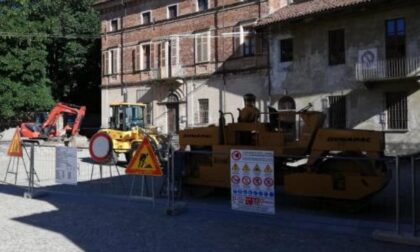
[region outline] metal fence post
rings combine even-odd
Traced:
[[[416,237],[416,213],[415,215],[416,208],[415,197],[416,199],[415,182],[415,171],[414,167],[415,165],[414,156],[410,156],[411,166],[411,173],[412,199],[411,197],[412,205],[412,225],[413,229],[411,233],[407,233],[401,232],[400,217],[400,157],[396,155],[395,160],[396,167],[395,182],[395,194],[396,192],[395,199],[396,214],[395,219],[395,231],[391,232],[378,230],[374,231],[372,235],[374,239],[389,242],[412,245],[416,246],[420,246],[420,237]]]
[[[400,178],[400,171],[399,162],[400,164],[399,156],[396,156],[396,193],[395,197],[396,207],[396,230],[397,234],[400,234],[400,184],[399,186]]]
[[[34,179],[36,174],[39,182],[40,181],[35,171],[35,150],[34,152],[35,146],[35,142],[31,141],[30,144],[30,152],[29,161],[30,159],[29,175],[28,180],[29,180],[28,184],[28,188],[27,192],[24,193],[24,198],[28,198],[30,199],[44,196],[47,193],[39,191],[35,192],[34,187]]]
[[[412,196],[412,203],[411,201],[412,209],[412,225],[413,231],[412,229],[413,235],[414,236],[416,236],[417,231],[416,228],[416,187],[415,168],[415,160],[414,156],[411,156],[411,178]]]

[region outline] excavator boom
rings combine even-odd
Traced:
[[[42,125],[34,123],[21,123],[21,133],[22,137],[35,138],[44,138],[57,137],[59,134],[56,128],[59,117],[63,114],[74,115],[75,119],[73,126],[71,127],[67,125],[64,129],[68,132],[70,129],[71,136],[77,135],[80,129],[81,124],[82,120],[85,115],[86,111],[86,107],[71,104],[67,104],[59,102],[54,107],[50,112],[48,117]]]

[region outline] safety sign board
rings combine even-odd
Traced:
[[[64,147],[58,146],[60,147],[56,147],[56,178],[55,180],[57,184],[77,185],[77,149],[72,147]]]
[[[138,148],[129,163],[126,170],[126,174],[130,174],[148,176],[162,176],[163,174],[158,160],[148,139],[144,138],[141,145]]]
[[[23,155],[22,151],[22,147],[20,139],[19,127],[17,127],[11,142],[8,149],[7,155],[11,157],[22,157]]]
[[[232,209],[243,211],[270,214],[275,214],[275,197],[274,174],[274,155],[273,151],[243,150],[231,149],[231,156],[230,164],[231,168],[231,197]]]

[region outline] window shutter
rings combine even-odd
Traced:
[[[151,69],[155,69],[155,43],[150,43],[150,67]]]
[[[171,65],[177,65],[177,53],[178,47],[177,42],[178,44],[178,40],[179,39],[175,38],[171,40],[171,45],[170,43],[171,49],[171,56],[170,54],[171,60]]]
[[[209,61],[209,40],[210,38],[209,33],[204,33],[202,37],[202,54],[203,62],[205,62]]]
[[[133,62],[134,66],[134,70],[136,71],[140,70],[140,45],[137,45],[135,48],[134,52],[133,50],[134,55],[134,59]]]
[[[161,45],[161,55],[160,53],[161,59],[161,67],[165,67],[166,65],[166,42],[162,42]]]
[[[194,56],[195,54],[195,61],[196,63],[200,62],[201,58],[200,57],[201,48],[201,44],[199,40],[200,39],[199,35],[195,35],[194,43],[195,43],[194,47],[195,51]]]
[[[107,73],[107,52],[102,52],[102,75],[106,75]]]
[[[105,55],[104,70],[105,75],[109,75],[111,71],[110,66],[110,51],[108,51],[104,52]]]
[[[234,35],[233,36],[233,51],[234,49],[233,55],[237,56],[241,56],[242,55],[242,51],[240,41],[241,40],[240,27],[238,26],[239,27],[234,27],[233,31]]]
[[[119,48],[115,50],[116,55],[115,59],[116,57],[116,73],[121,73],[121,49]]]

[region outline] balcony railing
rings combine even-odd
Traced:
[[[402,58],[385,60],[373,62],[369,64],[363,63],[357,63],[355,69],[356,67],[356,80],[366,82],[373,81],[377,81],[405,79],[411,78],[420,77],[420,57],[408,57]]]

